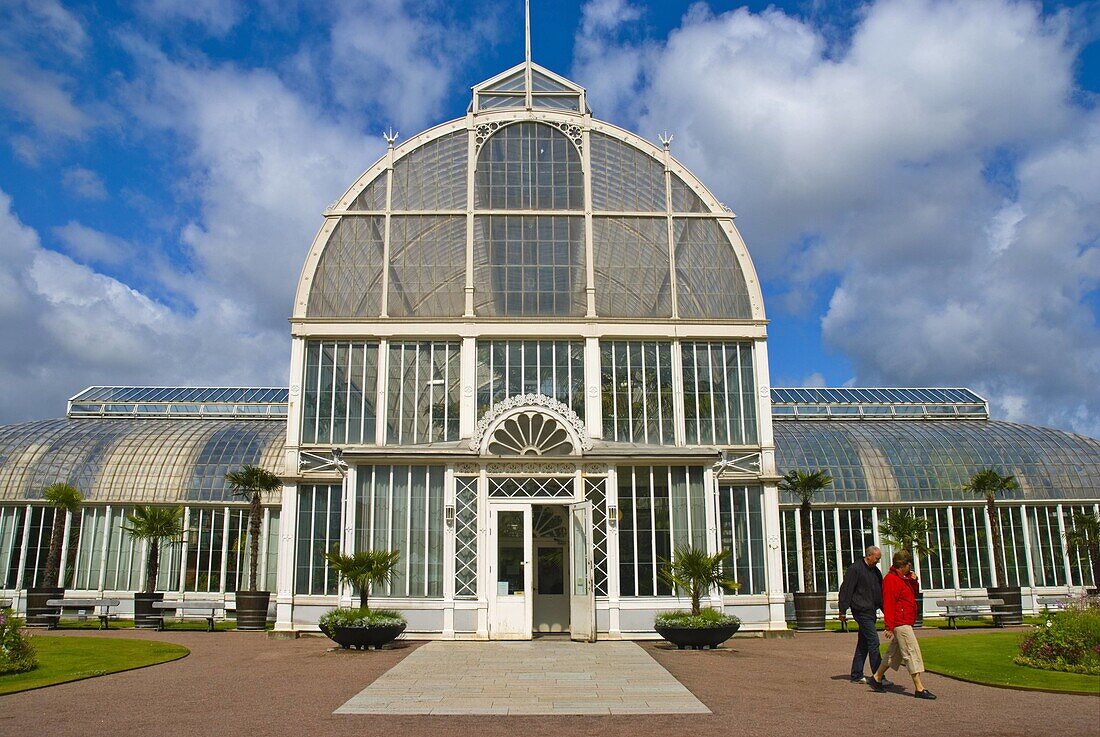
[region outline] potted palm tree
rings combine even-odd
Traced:
[[[929,527],[929,520],[922,516],[916,516],[910,508],[892,509],[886,518],[879,523],[881,542],[895,550],[904,550],[912,555],[916,552],[923,560],[933,553],[927,542]],[[916,595],[916,627],[921,627],[923,622],[923,603],[924,595],[923,590]]]
[[[275,474],[263,468],[245,464],[240,470],[226,474],[226,478],[235,494],[249,500],[249,536],[250,546],[249,569],[249,589],[236,591],[236,621],[238,630],[262,630],[266,629],[268,608],[270,601],[270,592],[257,590],[257,577],[262,516],[262,494],[273,492],[281,488],[281,481]]]
[[[126,531],[135,539],[147,541],[145,581],[144,591],[134,593],[134,628],[150,628],[158,626],[158,615],[152,603],[163,600],[164,594],[156,591],[159,568],[160,549],[163,542],[176,543],[182,540],[184,510],[180,505],[170,507],[146,506],[137,506],[127,517],[122,529]]]
[[[813,573],[813,562],[811,546],[812,536],[811,516],[812,512],[812,502],[816,494],[831,484],[833,479],[823,470],[805,472],[795,469],[785,474],[779,485],[780,490],[790,492],[800,500],[800,533],[802,544],[802,591],[793,595],[797,630],[825,630],[825,592],[817,593]]]
[[[324,555],[330,569],[336,573],[341,581],[347,583],[359,594],[359,609],[337,608],[325,614],[318,623],[323,633],[345,649],[353,647],[357,649],[379,648],[395,639],[405,630],[406,622],[399,613],[389,610],[373,610],[369,608],[368,596],[371,588],[385,585],[392,580],[400,555],[399,551],[367,550],[345,555],[336,549]]]
[[[1065,533],[1065,539],[1069,550],[1074,552],[1085,551],[1091,564],[1092,580],[1093,586],[1087,590],[1088,595],[1095,596],[1100,588],[1100,519],[1093,511],[1074,511],[1072,515],[1072,525]]]
[[[717,588],[734,591],[739,587],[737,583],[726,578],[723,563],[728,554],[727,550],[709,554],[704,550],[686,547],[676,549],[672,562],[663,560],[658,574],[675,588],[688,593],[691,601],[691,612],[678,611],[661,613],[655,619],[654,628],[663,638],[681,649],[688,647],[698,649],[713,648],[729,639],[739,629],[740,621],[737,617],[711,609],[702,610],[701,598]]]
[[[49,624],[50,618],[43,616],[55,613],[53,608],[46,605],[47,600],[64,598],[65,589],[59,580],[59,574],[66,518],[66,513],[73,513],[78,510],[83,500],[83,496],[77,488],[67,483],[56,483],[47,487],[43,493],[43,498],[54,510],[49,549],[45,566],[37,586],[27,588],[26,614],[28,624]]]
[[[987,587],[989,597],[1003,600],[1003,604],[992,607],[999,624],[1023,624],[1020,586],[1007,586],[1007,577],[1004,564],[1003,544],[996,504],[997,494],[1004,494],[1017,488],[1017,484],[1013,476],[1003,476],[994,469],[983,469],[973,474],[963,487],[963,491],[984,499],[992,537],[994,579],[994,587]]]

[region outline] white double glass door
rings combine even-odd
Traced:
[[[531,503],[490,503],[489,510],[488,610],[490,637],[494,639],[531,639],[533,631],[534,597],[533,593],[532,508]],[[591,504],[586,502],[568,505],[569,518],[568,583],[571,640],[595,640],[595,618],[591,528]]]

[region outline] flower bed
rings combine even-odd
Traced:
[[[35,650],[29,638],[21,632],[22,620],[14,616],[10,610],[0,610],[0,675],[27,672],[39,667]]]
[[[1100,602],[1094,599],[1083,598],[1071,604],[1063,611],[1055,613],[1042,624],[1034,628],[1021,642],[1018,654],[1014,660],[1016,664],[1039,669],[1095,675],[1100,675]]]
[[[698,629],[722,627],[740,624],[741,620],[735,616],[725,614],[716,610],[705,609],[698,615],[692,615],[688,612],[681,611],[661,613],[655,618],[655,626]]]

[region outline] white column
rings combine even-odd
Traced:
[[[224,600],[224,595],[228,588],[226,580],[227,568],[227,563],[229,552],[230,508],[227,505],[223,508],[222,521],[223,528],[220,573],[220,590]],[[263,585],[258,579],[257,584],[262,591]],[[258,567],[259,561],[256,561]]]
[[[110,542],[112,527],[113,511],[112,507],[108,505],[105,513],[104,532],[101,553],[101,557],[98,582],[97,583],[96,590],[102,594],[104,587],[107,561],[110,550]]]
[[[1067,588],[1073,586],[1072,570],[1068,550],[1068,546],[1064,544],[1065,538],[1065,530],[1062,509],[1062,504],[1056,506],[1056,513],[1057,515],[1059,540],[1063,543],[1061,544],[1065,573],[1065,577]]]
[[[351,465],[341,477],[341,500],[343,507],[343,532],[340,547],[342,553],[351,555],[355,550],[356,504],[356,467]],[[350,585],[343,581],[339,587],[340,607],[352,607],[354,594]]]
[[[379,343],[377,362],[376,401],[375,410],[376,421],[375,444],[383,446],[386,442],[387,418],[388,414],[387,379],[389,371],[389,340],[383,338]]]
[[[444,500],[443,541],[442,590],[444,602],[444,619],[442,635],[445,639],[454,639],[454,618],[455,596],[454,588],[455,568],[455,524],[453,520],[449,525],[446,519],[446,507],[456,508],[454,466],[450,464],[446,467],[444,481]]]
[[[764,532],[766,544],[765,553],[766,586],[769,608],[768,630],[786,630],[784,581],[783,570],[782,531],[778,486],[776,482],[765,482],[763,486],[763,502],[762,507]]]
[[[950,560],[952,575],[952,581],[956,594],[959,589],[959,580],[956,549],[956,542],[954,528],[954,509],[950,504],[947,508],[948,514],[948,528],[951,556]]]
[[[618,519],[619,509],[617,491],[617,474],[615,466],[610,466],[608,470],[608,476],[605,482],[605,504],[609,507],[613,505],[615,509],[615,519],[613,520],[609,510],[607,525],[608,536],[606,546],[607,550],[609,614],[608,635],[613,639],[621,637],[620,610]]]
[[[682,352],[682,344],[680,340],[673,340],[670,351],[673,389],[674,435],[674,441],[677,446],[683,446],[686,442],[684,390]]]
[[[460,383],[461,389],[459,434],[460,438],[472,438],[477,422],[476,371],[477,366],[476,345],[476,337],[464,337],[462,340],[460,358]]]
[[[24,576],[29,548],[29,542],[31,521],[32,505],[26,505],[24,516],[22,542],[20,550],[15,587],[17,591],[26,588],[30,588],[29,581],[27,586],[24,586]]]
[[[66,579],[67,567],[68,549],[70,537],[70,532],[73,516],[71,512],[65,511],[66,519],[64,527],[62,545],[60,556],[58,576],[58,585],[64,587],[64,583]]]
[[[602,409],[600,377],[600,362],[599,339],[594,337],[585,338],[584,357],[585,405],[585,419],[587,431],[591,438],[602,438]]]
[[[983,506],[982,511],[986,533],[987,564],[990,566],[989,571],[989,580],[994,582],[994,586],[1007,586],[1006,582],[997,580],[996,571],[996,552],[993,546],[993,534],[987,508]]]
[[[705,519],[707,531],[706,537],[707,553],[714,554],[721,548],[718,527],[719,516],[717,509],[719,488],[717,476],[712,467],[704,468]],[[710,603],[713,608],[723,609],[723,603],[724,591],[719,586],[710,591]],[[690,512],[688,518],[690,526]]]
[[[283,484],[277,564],[276,624],[275,629],[279,631],[294,630],[293,615],[293,589],[296,551],[295,546],[295,536],[297,525],[297,486],[293,484]]]

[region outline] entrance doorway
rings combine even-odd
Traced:
[[[595,605],[592,581],[591,520],[591,504],[587,502],[567,504],[539,504],[510,501],[501,503],[491,502],[489,510],[489,634],[492,639],[529,639],[536,633],[568,633],[573,640],[595,640]]]

